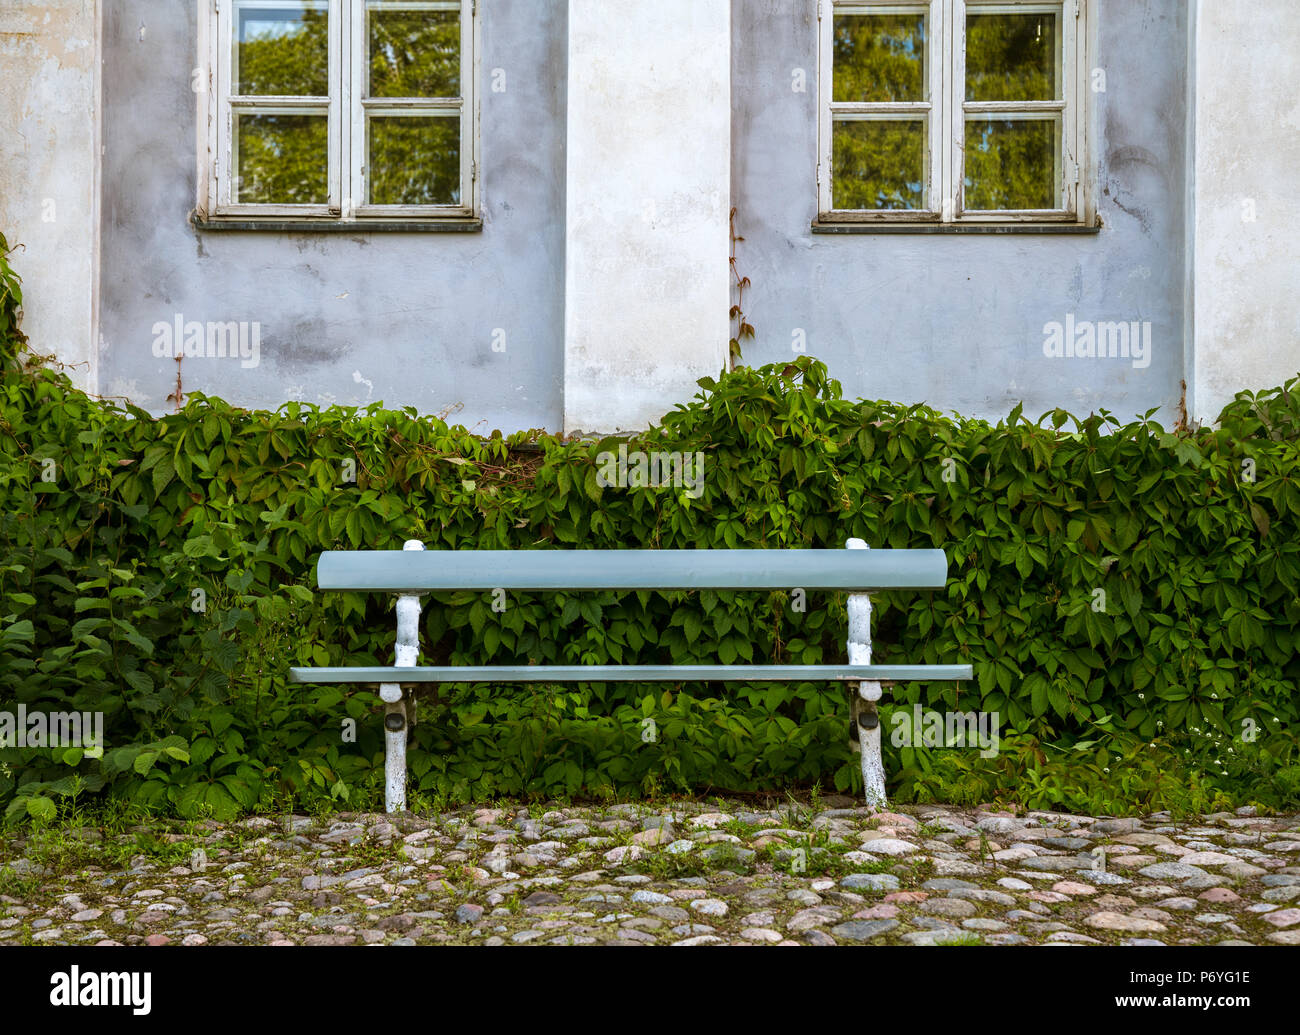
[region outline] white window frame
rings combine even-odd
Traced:
[[[479,205],[479,102],[477,88],[480,46],[477,0],[378,0],[383,7],[410,10],[459,10],[461,31],[461,97],[453,99],[368,98],[366,0],[318,0],[329,7],[329,98],[271,97],[241,98],[233,95],[232,66],[235,3],[231,0],[198,0],[200,65],[196,72],[199,142],[197,217],[206,221],[294,220],[357,223],[384,221],[452,222],[475,219]],[[367,116],[373,114],[430,113],[455,110],[460,116],[460,205],[368,205]],[[326,204],[252,204],[235,201],[235,115],[244,111],[268,114],[312,113],[328,115],[328,195]],[[239,0],[242,7],[283,7],[283,0]]]
[[[1089,67],[1092,0],[816,0],[819,25],[819,120],[817,177],[818,223],[1004,224],[1052,223],[1094,225],[1096,217],[1090,132]],[[833,208],[831,174],[833,114],[883,119],[927,112],[930,124],[927,180],[928,208],[921,210],[849,210]],[[1037,116],[1048,112],[1060,113],[1058,208],[1039,210],[965,210],[964,193],[966,115],[986,113],[1008,118]],[[965,27],[968,12],[1025,13],[1060,11],[1061,39],[1060,68],[1061,100],[1046,102],[969,102],[965,100]],[[888,14],[927,12],[929,35],[928,102],[847,104],[833,101],[834,15],[839,14]]]

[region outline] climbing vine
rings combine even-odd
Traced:
[[[735,327],[734,333],[729,343],[730,369],[734,370],[736,366],[742,362],[742,341],[755,337],[754,327],[748,323],[743,310],[743,296],[745,289],[751,286],[749,278],[741,276],[737,265],[736,250],[737,243],[745,241],[743,237],[737,235],[735,221],[738,209],[733,207],[729,215],[730,251],[729,265],[736,291],[736,300],[730,310],[730,317]]]

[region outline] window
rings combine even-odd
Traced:
[[[477,169],[474,82],[474,0],[211,0],[207,28],[206,154],[201,157],[199,215],[214,220],[298,219],[346,222],[372,220],[466,220],[476,212]]]
[[[1080,172],[1084,165],[1086,0],[914,0],[910,2],[819,0],[821,118],[818,172],[819,222],[966,224],[1093,221],[1091,193]]]

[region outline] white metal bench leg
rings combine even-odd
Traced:
[[[405,766],[407,731],[405,701],[389,703],[385,716],[385,811],[390,814],[406,810],[406,777]]]
[[[404,812],[406,805],[406,754],[408,719],[407,703],[400,684],[391,683],[380,685],[380,695],[385,704],[385,791],[386,813]],[[419,621],[421,610],[418,594],[402,594],[396,599],[397,629],[394,666],[399,667],[416,667],[419,650]],[[424,550],[423,544],[415,539],[404,543],[404,550]]]
[[[867,806],[880,809],[886,806],[885,781],[881,749],[881,728],[876,708],[882,696],[881,684],[876,681],[864,681],[849,687],[852,694],[851,720],[857,735],[852,747],[859,752]],[[848,662],[852,665],[867,665],[871,663],[870,598],[869,594],[848,594]],[[847,540],[848,549],[870,549],[866,542],[856,538]]]

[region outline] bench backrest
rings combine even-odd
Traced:
[[[465,590],[773,590],[798,588],[866,593],[881,590],[938,590],[946,586],[947,562],[943,550],[867,549],[817,550],[799,549],[586,550],[328,551],[321,556],[316,577],[321,590],[411,593]]]

